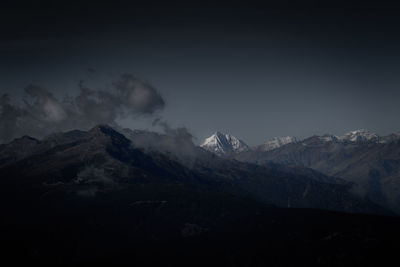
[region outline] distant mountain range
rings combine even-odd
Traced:
[[[280,147],[292,143],[301,142],[298,138],[289,136],[281,137],[275,137],[267,141],[263,144],[254,147],[250,147],[243,141],[229,134],[217,132],[204,140],[200,146],[209,151],[221,156],[224,155],[230,155],[250,150],[263,151],[267,151],[279,148]],[[332,142],[332,141],[346,143],[358,143],[362,142],[381,143],[383,144],[392,142],[400,139],[400,133],[395,133],[385,136],[379,136],[376,134],[363,129],[352,131],[340,136],[326,134],[321,136],[317,136],[321,141]]]
[[[290,137],[275,138],[261,145],[249,148],[244,151],[236,151],[235,153],[223,154],[227,158],[235,159],[242,162],[247,162],[262,165],[273,163],[278,163],[287,166],[295,166],[309,168],[329,176],[338,177],[355,185],[353,189],[359,196],[367,197],[377,203],[400,213],[400,134],[396,133],[386,136],[379,136],[366,130],[355,130],[340,136],[330,135],[314,136],[300,140]],[[203,147],[211,151],[218,150],[218,147]],[[229,147],[224,149],[229,152]]]

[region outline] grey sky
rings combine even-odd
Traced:
[[[14,38],[3,37],[0,44],[0,93],[8,93],[16,100],[28,84],[37,84],[54,92],[58,96],[77,93],[78,83],[82,79],[94,89],[100,87],[105,90],[123,73],[130,73],[154,86],[166,100],[166,108],[158,114],[173,126],[186,126],[200,141],[218,130],[232,134],[252,145],[260,143],[274,136],[289,135],[300,137],[325,133],[342,134],[353,129],[364,128],[383,135],[400,130],[399,116],[400,112],[400,70],[396,21],[384,21],[390,14],[378,14],[372,19],[362,13],[358,17],[363,23],[354,23],[351,10],[338,18],[332,10],[328,12],[328,18],[314,14],[310,19],[308,14],[288,21],[278,16],[267,20],[262,16],[252,16],[255,11],[249,8],[243,18],[236,17],[239,7],[221,19],[210,12],[203,16],[201,12],[190,17],[190,12],[173,19],[168,15],[161,15],[159,20],[141,24],[132,22],[128,19],[115,24],[104,22],[99,27],[88,24],[76,31],[66,26],[60,29],[44,29],[44,34]],[[124,126],[152,129],[151,123],[155,116],[143,116],[121,121]],[[287,16],[306,11],[294,9]],[[88,72],[87,68],[94,68],[95,72]]]

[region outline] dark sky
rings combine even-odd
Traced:
[[[21,97],[24,87],[33,83],[47,88],[59,96],[77,93],[79,81],[83,79],[88,86],[106,88],[121,74],[130,73],[156,87],[166,102],[165,109],[156,116],[161,116],[173,126],[186,126],[200,141],[217,130],[230,133],[251,144],[260,143],[273,136],[290,135],[300,137],[326,133],[341,134],[354,129],[365,128],[383,135],[400,130],[400,5],[378,1],[275,1],[271,2],[231,1],[227,3],[215,3],[204,1],[171,2],[167,1],[109,1],[77,2],[73,4],[61,1],[24,3],[14,0],[12,4],[2,3],[0,10],[0,93],[8,93],[15,99]],[[143,116],[135,119],[127,118],[120,121],[123,125],[135,128],[151,128],[152,116]]]

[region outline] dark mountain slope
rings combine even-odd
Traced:
[[[46,195],[40,202],[26,203],[9,211],[3,209],[3,214],[8,215],[0,223],[2,231],[1,242],[7,246],[1,251],[3,262],[9,259],[16,263],[77,265],[128,264],[143,266],[158,266],[162,264],[172,264],[186,266],[216,265],[221,266],[311,266],[315,265],[344,266],[356,265],[371,266],[388,264],[397,257],[397,241],[400,236],[399,227],[400,221],[396,218],[378,216],[346,214],[319,210],[285,209],[266,207],[257,202],[221,193],[206,192],[188,188],[148,184],[141,187],[131,187],[121,191],[84,198],[70,195]]]
[[[276,149],[264,152],[257,151],[240,153],[236,158],[241,161],[256,163],[261,165],[271,162],[296,166],[302,166],[314,169],[327,175],[342,178],[357,185],[354,191],[363,196],[366,196],[375,202],[388,207],[396,211],[400,211],[400,143],[398,139],[388,142],[383,143],[366,141],[362,142],[351,142],[323,141],[320,137],[316,136],[307,139],[301,142],[291,143]]]

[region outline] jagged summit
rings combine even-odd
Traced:
[[[218,155],[226,155],[228,154],[241,152],[249,149],[248,145],[246,143],[239,139],[231,135],[227,134],[218,131],[208,138],[205,139],[205,140],[200,146],[205,149]]]
[[[339,140],[344,141],[356,142],[363,141],[374,141],[378,140],[379,136],[376,134],[364,129],[359,129],[346,133],[345,135],[338,137]]]

